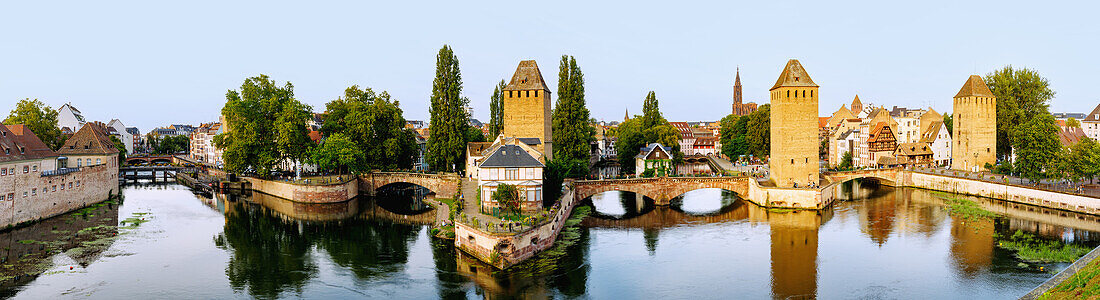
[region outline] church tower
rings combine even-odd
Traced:
[[[733,109],[733,113],[736,114],[738,109],[743,102],[742,93],[742,87],[739,74],[739,68],[737,68],[735,79],[733,95],[733,102],[734,100]]]
[[[818,103],[818,87],[796,59],[790,59],[775,84],[770,90],[771,109],[770,150],[770,158],[771,177],[778,187],[805,187],[819,182]]]
[[[967,171],[982,171],[986,163],[996,164],[996,98],[980,76],[972,74],[954,98],[953,103],[953,119],[952,146],[952,169]]]
[[[538,138],[539,145],[531,145],[536,149],[543,153],[548,161],[552,158],[552,144],[553,146],[551,119],[551,93],[544,81],[540,71],[534,60],[521,61],[510,82],[504,89],[503,110],[504,136],[519,138]]]

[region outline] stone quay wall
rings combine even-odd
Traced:
[[[480,260],[500,269],[504,269],[522,262],[531,258],[538,253],[553,246],[565,222],[571,215],[573,210],[580,201],[574,192],[571,184],[567,183],[567,191],[562,197],[562,207],[558,209],[549,221],[525,231],[518,233],[490,233],[459,222],[455,222],[455,244],[458,249]],[[498,258],[494,259],[494,250]]]
[[[245,178],[251,185],[252,190],[264,193],[297,202],[316,203],[326,203],[343,202],[351,199],[357,196],[359,192],[358,182],[356,176],[347,176],[344,181],[330,184],[308,184],[283,181],[266,180],[255,178]]]
[[[21,168],[16,168],[18,173],[0,177],[0,192],[6,197],[0,203],[0,226],[5,228],[33,221],[45,219],[65,213],[107,200],[112,196],[119,194],[118,164],[108,163],[87,167],[77,168],[73,171],[44,176],[42,171],[23,173]],[[15,200],[8,200],[8,195],[13,195]]]
[[[916,172],[904,171],[900,185],[924,189],[941,191],[959,194],[971,195],[1003,200],[1019,203],[1089,214],[1100,215],[1100,199],[1086,196],[1039,189],[1024,186],[937,175]]]

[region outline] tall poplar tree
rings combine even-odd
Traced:
[[[489,139],[495,139],[503,130],[503,101],[504,89],[506,85],[504,80],[501,80],[499,84],[495,87],[490,100],[490,108]]]
[[[558,97],[552,117],[552,121],[554,141],[554,155],[555,159],[577,162],[587,162],[590,155],[590,145],[595,139],[595,130],[589,121],[590,113],[586,106],[584,95],[584,82],[583,75],[574,58],[564,54],[561,59],[559,70]]]
[[[431,107],[430,134],[427,144],[428,151],[426,159],[433,170],[442,171],[457,171],[463,169],[465,158],[463,154],[466,147],[466,133],[468,125],[468,116],[463,108],[469,100],[461,96],[462,82],[458,59],[448,45],[444,45],[437,54],[437,65],[431,98]]]

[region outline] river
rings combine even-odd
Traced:
[[[417,214],[405,198],[366,199],[325,205],[295,203],[264,195],[207,197],[172,183],[125,185],[120,199],[0,234],[4,252],[0,296],[27,299],[80,298],[114,299],[131,298],[392,298],[401,299],[530,297],[535,298],[652,299],[879,298],[952,298],[1003,299],[1019,297],[1048,278],[1067,263],[1025,263],[996,244],[1018,230],[1048,239],[1092,247],[1100,243],[1100,224],[1095,217],[977,198],[968,198],[1000,217],[969,219],[946,211],[944,195],[920,190],[854,184],[845,187],[851,197],[827,210],[793,212],[764,209],[739,199],[731,192],[709,189],[687,193],[667,207],[657,207],[631,193],[608,192],[591,197],[592,214],[582,222],[579,241],[561,259],[499,272],[456,252],[452,245],[429,237],[427,223],[432,220],[431,212]]]

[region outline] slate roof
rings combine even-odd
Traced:
[[[982,78],[978,75],[971,75],[954,98],[967,97],[995,97]]]
[[[846,131],[839,135],[837,139],[838,140],[845,140],[849,138],[849,136],[858,132],[858,129],[853,129]]]
[[[544,165],[525,151],[520,146],[514,145],[502,145],[491,154],[486,157],[479,167],[485,168],[526,167],[544,167]]]
[[[0,125],[0,162],[15,161],[33,159],[38,159],[58,156],[55,152],[51,150],[32,132],[25,125]]]
[[[773,90],[780,87],[819,87],[813,81],[801,65],[797,59],[790,59],[783,70],[773,87],[768,90]]]
[[[541,144],[541,139],[539,138],[514,138],[517,140],[527,145],[531,146],[535,146]]]
[[[671,154],[672,148],[670,147],[664,146],[659,143],[652,143],[648,145],[640,148],[640,153],[634,157],[637,158],[644,158],[648,156],[648,155],[659,147],[671,158]]]
[[[525,60],[520,62],[509,84],[503,90],[544,90],[549,91],[535,61],[533,60]]]
[[[63,155],[73,155],[77,154],[88,155],[98,155],[117,154],[118,150],[110,139],[105,128],[96,123],[87,123],[71,137],[64,144],[57,153]]]

